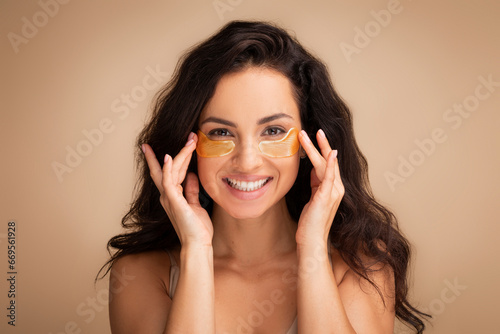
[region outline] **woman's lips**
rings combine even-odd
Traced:
[[[249,181],[241,180],[230,178],[229,177],[224,179],[227,183],[231,187],[241,191],[248,192],[255,191],[261,188],[271,180],[273,178],[269,177],[263,178],[259,180],[253,181]]]
[[[269,185],[273,179],[273,177],[247,177],[249,176],[243,178],[229,177],[222,178],[227,187],[230,193],[237,198],[243,200],[248,200],[257,199],[265,193],[269,187]]]

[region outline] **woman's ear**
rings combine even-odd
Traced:
[[[299,151],[299,155],[301,159],[305,159],[307,157],[307,153],[305,151],[302,146],[300,146]]]

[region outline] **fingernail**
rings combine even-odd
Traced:
[[[164,159],[164,163],[167,163],[170,158],[171,157],[167,154],[166,154]]]
[[[310,141],[310,140],[307,134],[304,130],[300,130],[302,131],[300,132],[302,136],[303,136],[305,140]]]
[[[141,148],[143,152],[144,154],[145,152],[145,145],[143,144],[142,143]]]
[[[333,152],[333,159],[335,159],[336,158],[338,154],[338,150],[333,150],[334,154]]]
[[[194,140],[193,139],[189,139],[185,146],[188,146],[194,142]]]
[[[195,134],[192,132],[191,131],[188,137],[188,141],[191,139],[193,139]]]
[[[321,128],[320,130],[319,128],[318,133],[321,137],[326,138],[326,136],[323,130]]]

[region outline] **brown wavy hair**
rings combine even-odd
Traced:
[[[121,222],[126,231],[110,239],[107,246],[111,257],[98,273],[97,278],[104,277],[117,259],[125,255],[155,250],[172,248],[181,245],[177,235],[159,200],[160,194],[150,176],[149,169],[140,147],[144,143],[150,144],[161,164],[166,153],[175,157],[184,145],[190,132],[196,132],[199,118],[203,108],[213,95],[217,84],[223,75],[239,71],[250,66],[262,66],[276,70],[287,76],[294,88],[295,98],[300,110],[302,126],[317,147],[315,140],[317,130],[322,128],[331,143],[335,143],[340,163],[340,171],[345,189],[345,194],[335,216],[329,236],[331,242],[352,270],[375,286],[383,300],[383,295],[368,275],[374,268],[389,265],[394,272],[395,288],[395,312],[397,317],[421,334],[425,328],[422,316],[429,316],[415,309],[408,300],[408,278],[410,254],[410,245],[398,229],[396,217],[390,211],[375,200],[368,181],[368,165],[355,140],[351,113],[344,102],[334,89],[325,65],[301,46],[297,40],[280,27],[264,22],[232,21],[207,40],[189,50],[180,60],[171,81],[158,93],[151,117],[138,137],[137,142],[136,158],[140,175],[136,186],[133,203]],[[311,195],[310,174],[313,167],[309,159],[301,159],[297,180],[285,198],[292,218],[297,222],[305,204],[309,201]],[[200,202],[211,214],[212,201],[200,185]],[[197,173],[196,158],[190,162],[189,170]],[[364,261],[367,257],[373,260],[369,265]]]

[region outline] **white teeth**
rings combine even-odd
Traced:
[[[257,181],[251,182],[235,180],[228,178],[226,178],[227,183],[232,187],[241,191],[253,191],[259,189],[265,185],[271,178],[262,179]]]

